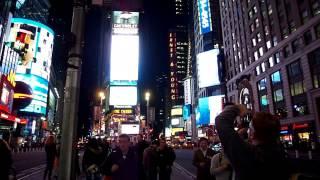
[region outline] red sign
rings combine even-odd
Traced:
[[[27,120],[25,119],[18,118],[12,115],[4,113],[0,113],[0,118],[3,119],[10,121],[19,123],[20,124],[27,124]]]
[[[295,124],[293,125],[293,129],[298,129],[307,128],[310,126],[306,123],[302,124]]]

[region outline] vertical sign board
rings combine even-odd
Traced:
[[[210,8],[209,0],[198,0],[198,12],[199,20],[200,30],[200,34],[204,34],[209,32],[212,31],[211,15]]]
[[[189,78],[185,80],[184,81],[184,97],[185,105],[190,104],[191,104],[191,79]]]

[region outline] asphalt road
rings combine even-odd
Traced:
[[[44,165],[46,161],[45,152],[43,151],[32,151],[30,152],[24,152],[16,153],[12,153],[13,159],[13,164],[18,174],[23,171],[29,169],[40,166],[40,165]]]
[[[186,170],[190,173],[195,176],[196,174],[196,168],[192,165],[192,161],[193,155],[194,150],[182,149],[177,149],[175,150],[176,154],[176,158],[175,163],[177,164]]]

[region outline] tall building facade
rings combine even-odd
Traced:
[[[260,1],[256,0],[234,1],[221,0],[220,3],[222,22],[222,28],[224,40],[224,51],[226,62],[228,99],[233,102],[244,104],[253,112],[258,111],[264,111],[278,115],[281,119],[281,139],[290,145],[295,144],[301,144],[305,147],[319,140],[320,130],[320,124],[319,120],[320,112],[319,66],[320,62],[320,6],[319,1],[314,0],[308,1],[270,0]]]
[[[193,13],[194,55],[192,59],[192,105],[193,109],[192,124],[194,137],[192,138],[203,136],[212,136],[215,115],[213,115],[214,110],[209,107],[214,106],[220,111],[222,108],[222,104],[220,101],[224,101],[225,88],[224,77],[223,45],[222,36],[219,0],[193,0]],[[218,97],[220,103],[216,104],[215,105],[213,99]],[[205,117],[206,113],[210,114],[210,118],[203,119],[197,117]],[[205,109],[209,109],[208,113]]]
[[[49,0],[17,0],[16,2],[16,6],[15,17],[30,19],[45,24],[47,23],[49,15],[49,10],[51,6]]]
[[[173,106],[178,105],[182,105],[184,100],[183,81],[185,77],[186,79],[188,68],[188,55],[189,39],[188,26],[189,6],[189,2],[186,0],[170,0],[170,11],[172,19],[169,25],[169,43],[168,41],[169,49],[169,56],[170,76],[169,74],[170,80],[170,87],[171,105]]]

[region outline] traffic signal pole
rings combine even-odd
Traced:
[[[73,13],[71,29],[72,35],[73,43],[68,55],[67,72],[65,88],[64,97],[64,106],[62,126],[61,148],[60,153],[59,176],[59,180],[67,180],[76,179],[76,175],[74,170],[74,160],[76,153],[75,148],[77,130],[78,112],[79,97],[80,87],[81,65],[83,54],[84,37],[85,9],[83,0],[74,0],[73,9]]]

